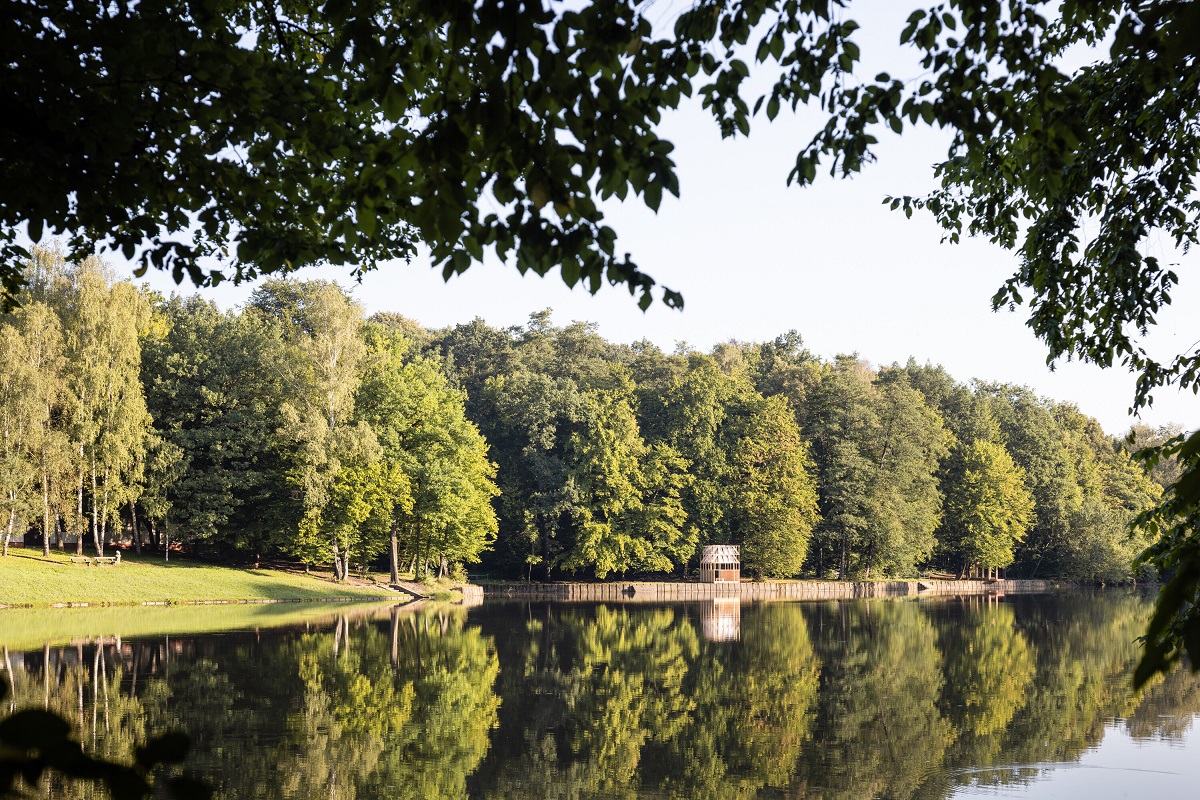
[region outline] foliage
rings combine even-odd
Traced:
[[[783,398],[777,396],[754,403],[750,415],[735,434],[736,442],[729,459],[733,485],[730,498],[731,538],[740,543],[743,568],[754,574],[772,577],[791,577],[798,574],[805,560],[811,531],[818,520],[817,495],[811,461],[792,412]]]
[[[224,313],[202,300],[136,295],[127,284],[109,283],[100,264],[77,270],[52,251],[38,251],[30,276],[30,302],[0,320],[0,390],[6,520],[17,534],[46,529],[61,543],[87,524],[104,540],[139,542],[148,523],[152,546],[164,550],[169,537],[195,553],[249,561],[286,553],[308,564],[331,563],[340,578],[387,555],[394,573],[462,570],[464,563],[509,576],[686,573],[702,544],[739,544],[748,577],[909,575],[939,562],[990,568],[1011,562],[1013,573],[1115,583],[1154,574],[1149,565],[1134,573],[1127,561],[1150,537],[1127,538],[1120,526],[1158,500],[1160,488],[1130,456],[1076,407],[1039,398],[1020,386],[957,383],[939,367],[875,367],[852,355],[825,361],[808,352],[794,331],[767,343],[722,343],[711,352],[668,355],[643,342],[625,346],[608,342],[587,322],[555,327],[549,310],[532,315],[526,327],[495,330],[480,321],[437,332],[391,316],[367,323],[357,305],[334,283],[271,280],[258,289],[246,310]],[[123,331],[125,352],[98,339],[101,328]],[[1033,525],[1024,526],[1020,482],[1032,497]],[[91,307],[102,299],[121,313],[103,321]],[[95,354],[106,347],[125,354],[105,362]],[[120,384],[119,401],[102,398]]]
[[[976,565],[989,569],[1007,567],[1015,559],[1015,548],[1023,540],[1032,521],[1034,504],[1033,498],[1026,489],[1023,471],[1013,463],[1012,459],[1002,445],[985,440],[977,440],[968,445],[960,444],[961,473],[947,498],[945,526],[947,533],[942,545],[962,567],[961,574],[965,574],[969,566]]]
[[[497,525],[492,501],[498,491],[495,486],[495,466],[488,459],[488,446],[475,425],[466,418],[464,396],[450,386],[435,361],[406,355],[407,340],[375,322],[367,328],[368,357],[356,398],[357,415],[376,432],[387,466],[405,479],[405,492],[394,494],[394,509],[388,524],[396,563],[403,552],[416,561],[420,573],[431,559],[474,564],[495,539]]]
[[[180,530],[181,540],[197,550],[255,554],[278,544],[278,527],[298,515],[288,495],[280,489],[284,464],[275,431],[279,406],[285,397],[286,362],[280,327],[259,315],[222,313],[213,305],[198,298],[172,298],[159,307],[165,331],[146,340],[142,370],[148,405],[160,435],[179,453],[178,476],[142,499],[143,507],[153,497],[162,505],[144,508],[151,519],[164,520],[169,513]],[[164,466],[156,463],[157,451],[151,450],[149,476],[162,475]]]
[[[1103,0],[1045,5],[1035,0],[946,0],[912,12],[898,39],[919,58],[921,76],[864,75],[849,2],[704,0],[677,14],[672,25],[654,25],[637,0],[569,6],[416,2],[399,9],[381,2],[280,6],[267,3],[168,4],[164,6],[24,3],[15,8],[0,47],[17,55],[0,74],[12,123],[0,143],[0,283],[9,301],[22,285],[20,225],[36,244],[48,229],[67,234],[74,259],[90,256],[96,241],[197,283],[284,273],[310,263],[351,264],[359,272],[427,245],[446,278],[466,270],[490,249],[525,273],[558,270],[568,284],[624,283],[648,307],[654,281],[619,251],[599,201],[636,195],[652,210],[680,189],[667,142],[654,130],[664,113],[696,93],[724,136],[749,135],[752,117],[813,104],[827,120],[797,154],[788,180],[810,184],[824,161],[834,174],[851,175],[873,160],[879,132],[923,124],[951,130],[948,158],[935,168],[942,185],[928,196],[888,198],[893,208],[929,210],[954,242],[966,232],[1018,252],[1022,265],[992,299],[996,308],[1029,302],[1029,326],[1048,344],[1050,360],[1075,357],[1137,373],[1134,410],[1145,406],[1159,387],[1200,387],[1200,349],[1159,360],[1137,342],[1169,302],[1179,275],[1144,245],[1161,235],[1182,251],[1200,241],[1195,177],[1200,159],[1196,12],[1183,0]],[[1172,530],[1171,547],[1148,553],[1145,560],[1190,574],[1197,530],[1175,526],[1200,508],[1200,458],[1182,459],[1184,479],[1147,522],[1149,531]],[[1029,547],[1037,565],[1056,561],[1066,527],[1040,513]],[[1181,594],[1164,595],[1163,611],[1187,630],[1200,629],[1194,598],[1200,582],[1189,579]],[[91,510],[93,532],[123,488],[115,483]],[[1096,57],[1078,70],[1064,71],[1065,54],[1092,47]],[[133,444],[114,430],[115,441],[98,468]],[[1170,445],[1168,455],[1195,454],[1182,440]],[[1052,488],[1023,463],[1038,492]],[[667,304],[681,305],[679,292],[663,289]]]

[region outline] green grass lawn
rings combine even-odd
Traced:
[[[313,576],[273,569],[244,569],[206,564],[180,559],[165,562],[159,557],[124,557],[118,566],[83,566],[70,563],[69,556],[55,553],[45,560],[39,551],[15,550],[7,557],[0,557],[0,605],[26,605],[43,606],[58,603],[131,604],[153,601],[173,603],[208,600],[317,600],[339,598],[380,598],[397,596],[387,589],[368,585],[339,584]]]
[[[37,649],[44,645],[57,646],[104,637],[141,638],[277,627],[304,623],[319,625],[333,622],[338,616],[359,617],[385,612],[398,601],[394,599],[386,602],[245,604],[201,606],[120,606],[77,608],[13,608],[0,610],[0,649],[19,651]]]

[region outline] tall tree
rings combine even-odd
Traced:
[[[1002,445],[988,440],[977,440],[968,445],[958,445],[960,464],[948,489],[942,546],[946,554],[957,561],[960,575],[965,577],[971,568],[977,566],[989,570],[1008,566],[1015,559],[1015,548],[1024,538],[1033,521],[1034,501],[1025,484],[1024,472],[1017,466]]]
[[[147,453],[147,491],[157,496],[155,510],[145,507],[152,525],[165,521],[167,511],[186,544],[199,550],[252,558],[281,544],[281,531],[295,528],[299,514],[284,477],[284,443],[277,434],[280,405],[288,399],[296,360],[282,342],[281,324],[263,314],[220,312],[215,305],[197,298],[173,297],[159,308],[163,328],[145,340],[143,370],[148,406],[167,447]],[[170,465],[176,451],[180,460],[177,479],[162,483],[176,468]]]
[[[7,556],[14,531],[19,532],[33,509],[37,472],[30,441],[37,408],[36,397],[29,391],[36,386],[39,377],[30,363],[26,343],[17,327],[6,320],[0,319],[0,513],[0,536],[2,540],[0,555]]]
[[[408,342],[393,330],[372,324],[367,331],[370,353],[356,401],[358,416],[374,429],[388,461],[406,478],[404,496],[397,496],[389,529],[392,580],[398,579],[401,551],[415,562],[420,574],[431,558],[442,564],[447,562],[474,563],[495,538],[497,523],[491,500],[497,495],[495,466],[488,460],[488,446],[476,427],[465,417],[465,395],[451,388],[435,362],[418,357],[407,357]]]
[[[753,574],[770,577],[791,577],[798,574],[806,558],[811,532],[818,521],[817,494],[808,447],[801,437],[793,411],[781,396],[751,401],[748,415],[741,421],[729,461],[732,468],[732,485],[729,492],[731,540],[740,544],[743,568]]]
[[[835,569],[840,580],[852,575],[891,574],[911,575],[931,554],[935,543],[934,532],[941,518],[942,500],[936,476],[939,463],[952,439],[939,415],[911,385],[904,371],[894,368],[877,373],[855,356],[841,356],[817,375],[808,403],[800,409],[801,425],[811,442],[817,467],[822,522],[817,531],[812,566],[820,575]]]
[[[1015,567],[1029,576],[1052,575],[1059,572],[1071,546],[1069,533],[1071,517],[1081,509],[1084,497],[1076,473],[1076,465],[1068,446],[1068,440],[1046,404],[1026,388],[993,384],[980,384],[977,391],[988,399],[990,410],[999,425],[1002,444],[1025,474],[1027,487],[1034,497],[1036,520],[1017,553]]]
[[[356,526],[334,522],[334,515],[383,478],[372,466],[383,457],[370,426],[354,423],[354,401],[366,348],[362,335],[364,316],[361,308],[335,284],[316,281],[302,282],[271,280],[255,291],[249,303],[257,312],[276,318],[284,325],[295,351],[295,371],[290,377],[290,399],[281,406],[282,434],[296,445],[294,459],[287,478],[302,497],[303,513],[299,524],[300,534],[290,547],[306,564],[331,558],[336,576],[341,580],[348,576],[352,551],[363,544],[350,533]]]
[[[125,476],[144,448],[150,421],[140,380],[141,353],[140,330],[148,318],[148,302],[130,283],[114,283],[109,268],[96,258],[89,258],[67,270],[68,284],[61,298],[66,336],[66,382],[73,396],[72,443],[78,454],[78,506],[82,514],[86,498],[89,531],[98,554],[102,556],[109,523],[117,520],[120,504],[126,490]]]
[[[584,423],[572,436],[568,447],[570,487],[578,499],[573,547],[563,557],[562,566],[570,571],[588,567],[600,579],[615,571],[670,572],[674,565],[673,556],[685,555],[678,544],[685,534],[676,526],[684,518],[677,498],[662,497],[663,502],[656,510],[649,494],[659,488],[652,483],[670,478],[669,454],[664,448],[652,453],[643,440],[632,404],[632,385],[628,384],[613,391],[593,391],[585,397]],[[647,462],[652,458],[661,459],[653,467]]]

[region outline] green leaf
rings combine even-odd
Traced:
[[[662,186],[661,182],[657,180],[653,180],[646,185],[643,195],[646,205],[653,210],[657,212],[660,206],[662,198]]]

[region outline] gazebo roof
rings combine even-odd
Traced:
[[[739,550],[739,546],[733,545],[711,545],[703,548],[700,561],[701,565],[734,561],[740,562]]]

